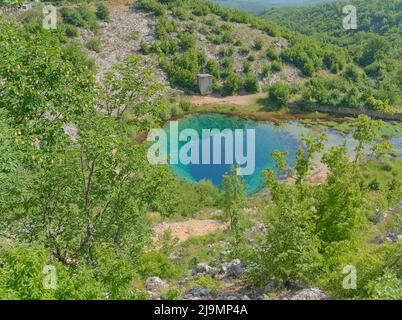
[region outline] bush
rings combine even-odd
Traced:
[[[147,55],[151,53],[152,47],[145,41],[141,41],[140,46],[141,52],[145,55]]]
[[[94,60],[91,59],[82,51],[81,46],[78,42],[74,41],[73,41],[69,43],[63,48],[63,60],[68,61],[69,61],[74,65],[80,65],[84,66],[90,70],[94,72],[95,72],[96,68],[96,64],[95,64]]]
[[[77,37],[78,35],[78,30],[75,26],[70,24],[66,24],[65,27],[65,34],[69,37],[74,38],[72,37]]]
[[[279,57],[276,50],[272,45],[267,51],[267,55],[266,53],[267,58],[271,59],[272,60],[277,60]]]
[[[180,108],[185,112],[191,111],[190,110],[192,106],[191,102],[187,100],[181,100],[179,106],[180,104]]]
[[[172,13],[173,16],[181,20],[186,20],[190,18],[190,13],[185,9],[180,7],[176,7],[176,6],[171,9]]]
[[[253,62],[257,59],[256,58],[254,54],[250,54],[247,58],[248,61]]]
[[[168,72],[169,80],[172,85],[181,87],[190,91],[194,91],[197,78],[197,75],[199,71],[199,63],[198,65],[199,58],[199,54],[194,49],[190,49],[182,54],[179,54],[174,57],[171,63],[168,68]]]
[[[133,40],[138,40],[140,35],[139,31],[135,30],[133,31],[132,31],[130,35]]]
[[[106,6],[102,4],[98,4],[97,7],[96,13],[96,17],[100,20],[102,20],[106,22],[109,22],[110,20],[110,14],[109,10]]]
[[[252,68],[251,63],[247,60],[245,60],[243,64],[243,72],[247,74],[248,73],[252,70]]]
[[[63,19],[64,23],[72,25],[77,27],[88,28],[93,31],[97,31],[98,27],[96,19],[96,15],[90,9],[88,5],[84,4],[77,9],[70,8],[66,7],[63,7],[60,12]]]
[[[273,61],[271,65],[271,70],[274,72],[279,72],[283,70],[283,66],[281,62],[277,60],[275,61]]]
[[[236,94],[240,88],[242,83],[241,79],[238,75],[233,72],[230,72],[224,82],[222,89],[222,95],[225,96],[232,96]]]
[[[270,74],[271,69],[270,66],[267,64],[265,64],[262,68],[262,74],[266,79]]]
[[[186,50],[193,48],[195,48],[197,41],[197,40],[196,36],[188,33],[182,33],[179,38],[180,40],[180,48],[185,51]]]
[[[84,20],[81,16],[79,12],[76,10],[71,8],[63,7],[60,12],[63,19],[64,23],[79,27],[85,27],[86,25],[85,21]]]
[[[94,37],[87,42],[86,47],[91,50],[97,53],[99,53],[101,49],[101,39],[98,37]]]
[[[254,43],[254,49],[259,51],[260,50],[263,48],[263,40],[261,38],[257,38]]]
[[[242,47],[239,49],[239,53],[243,56],[247,56],[250,52],[250,49],[246,47]]]
[[[157,276],[163,279],[169,279],[175,277],[178,273],[178,271],[166,255],[162,253],[158,252],[149,252],[144,254],[139,258],[138,269],[138,273],[145,279],[152,276]]]
[[[372,191],[379,191],[380,189],[380,182],[376,179],[375,179],[371,181],[368,186],[370,187],[368,188]]]
[[[162,294],[161,298],[164,300],[179,300],[181,296],[181,292],[179,288],[169,288],[167,291]]]
[[[276,82],[269,88],[269,92],[270,98],[274,100],[279,102],[282,106],[286,105],[290,98],[292,90],[289,84],[286,83]]]
[[[216,81],[220,79],[220,67],[217,61],[215,60],[208,60],[205,67],[206,71],[211,74],[214,78],[215,82]]]
[[[88,4],[83,4],[79,7],[78,11],[80,15],[85,22],[86,26],[93,31],[97,31],[98,29],[98,27],[96,15],[95,13],[91,11],[91,10]]]
[[[156,0],[141,0],[139,1],[138,2],[138,7],[141,9],[146,10],[151,12],[156,16],[164,16],[167,14],[167,10],[165,5],[162,4]]]
[[[172,106],[171,109],[171,115],[174,117],[178,115],[179,114],[179,110],[176,106]]]
[[[257,75],[253,72],[249,71],[247,74],[244,81],[244,88],[247,93],[256,93],[260,91],[260,87],[259,82]]]

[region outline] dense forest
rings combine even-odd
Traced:
[[[347,4],[343,2],[336,2],[307,8],[272,9],[263,14],[263,17],[271,21],[275,21],[294,30],[311,36],[321,42],[334,44],[347,50],[350,58],[357,64],[357,68],[351,68],[347,70],[346,79],[352,77],[358,91],[377,90],[375,98],[382,100],[388,100],[389,103],[401,106],[402,68],[401,60],[402,54],[402,3],[397,0],[384,2],[376,0],[361,1],[357,0],[346,3],[355,6],[357,11],[357,29],[345,30],[340,22],[345,16],[341,9]],[[354,105],[359,98],[356,94],[356,88],[352,88],[348,95],[350,105]]]
[[[5,9],[0,18],[0,299],[152,299],[147,283],[151,277],[160,277],[168,282],[159,297],[166,300],[182,298],[185,291],[201,285],[213,296],[219,296],[220,279],[209,274],[190,279],[182,286],[179,281],[206,259],[228,262],[239,258],[245,268],[241,279],[258,288],[274,287],[266,298],[274,299],[300,285],[321,287],[334,299],[402,299],[402,243],[396,235],[402,234],[400,207],[402,188],[399,163],[394,158],[384,130],[387,124],[364,115],[352,120],[350,133],[358,143],[351,158],[345,144],[331,148],[322,156],[322,163],[329,168],[326,183],[314,185],[308,182],[314,155],[324,151],[325,135],[303,138],[304,148],[298,147],[295,167],[290,170],[286,162],[286,152],[275,151],[276,168],[264,171],[264,187],[270,190],[269,195],[261,198],[248,197],[242,180],[234,169],[223,177],[223,189],[205,181],[194,183],[178,179],[167,165],[150,165],[147,159],[147,145],[137,137],[177,116],[177,109],[190,113],[192,106],[184,97],[195,93],[197,74],[205,71],[214,75],[214,91],[222,97],[265,90],[283,108],[293,99],[303,108],[316,105],[345,106],[391,114],[401,107],[401,1],[361,1],[361,29],[346,35],[333,22],[331,10],[338,10],[339,4],[314,7],[314,19],[310,21],[302,9],[270,11],[266,16],[278,23],[208,2],[187,0],[137,0],[130,4],[130,9],[147,14],[155,29],[153,40],[130,35],[140,46],[140,52],[125,56],[101,77],[97,76],[100,67],[86,52],[102,53],[98,27],[111,21],[110,2],[54,1],[61,19],[57,29],[43,29],[41,8],[13,16]],[[179,244],[167,233],[155,244],[152,223],[173,219],[189,219],[210,209],[219,211],[218,218],[230,227],[221,232]],[[285,65],[295,68],[305,82],[262,84],[260,80],[281,72]],[[358,268],[358,287],[354,291],[341,287],[346,264]],[[259,33],[250,45],[238,38],[234,28],[236,24],[245,25]],[[50,265],[57,269],[57,287],[48,289],[43,283],[44,267]],[[268,233],[251,240],[246,231],[261,220],[266,224]],[[199,37],[201,33],[218,49],[213,56],[201,50]],[[290,44],[280,50],[266,39],[285,39]],[[213,245],[226,240],[228,247],[224,254]],[[86,44],[78,41],[86,31],[94,36]],[[184,92],[179,100],[167,92],[173,88]],[[1,2],[3,9],[18,6],[18,1]],[[250,219],[244,208],[255,207],[256,217]],[[383,241],[378,241],[389,229],[395,236]],[[379,213],[387,213],[388,219],[378,225]],[[166,84],[156,76],[160,70],[166,77]],[[278,176],[288,176],[294,183],[285,183]],[[378,17],[368,18],[373,9],[380,12]],[[243,57],[237,69],[234,55]]]

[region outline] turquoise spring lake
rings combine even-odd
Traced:
[[[262,172],[268,168],[275,169],[275,164],[271,155],[274,150],[288,151],[287,161],[290,167],[294,164],[298,146],[304,146],[299,138],[288,130],[270,123],[257,122],[233,116],[229,116],[220,114],[202,114],[185,117],[179,121],[179,132],[185,129],[193,129],[197,131],[199,138],[200,159],[202,156],[202,150],[201,146],[203,129],[217,129],[221,131],[225,129],[229,129],[233,132],[237,129],[241,129],[245,131],[249,129],[255,129],[255,169],[253,174],[242,176],[246,186],[246,190],[248,194],[254,193],[260,189],[263,184]],[[191,164],[185,165],[179,162],[178,164],[170,164],[171,168],[176,175],[181,178],[187,179],[192,182],[197,182],[201,180],[209,180],[215,185],[221,185],[223,175],[231,170],[232,164],[225,164],[223,160],[221,164]],[[170,131],[169,124],[167,124],[164,129],[169,137]],[[225,155],[225,143],[222,142],[222,155]],[[179,142],[179,151],[182,146],[188,142]],[[245,140],[244,145],[244,153],[246,153],[247,144]],[[170,147],[168,144],[168,153],[170,153]]]
[[[326,133],[327,137],[323,152],[317,154],[313,162],[319,166],[320,161],[322,154],[326,152],[333,146],[338,146],[346,142],[348,153],[352,158],[354,155],[354,150],[359,143],[353,139],[352,134],[344,134],[329,128],[322,128],[322,130],[313,129],[312,126],[305,125],[297,121],[292,121],[278,125],[268,122],[259,122],[238,117],[214,113],[209,113],[205,114],[196,114],[185,117],[178,121],[179,134],[184,129],[195,129],[200,137],[199,141],[200,159],[202,156],[202,129],[217,129],[222,132],[225,129],[231,129],[233,133],[237,129],[255,129],[255,170],[253,174],[242,176],[246,186],[246,190],[249,195],[258,191],[263,187],[264,181],[261,173],[268,168],[275,170],[275,163],[271,155],[274,150],[284,151],[288,151],[287,162],[289,169],[295,165],[296,152],[299,146],[306,149],[301,140],[302,135],[313,136],[322,131]],[[232,165],[228,164],[191,164],[185,165],[179,162],[179,164],[169,164],[172,170],[179,178],[188,180],[191,182],[197,182],[203,180],[208,180],[217,186],[221,186],[223,174],[230,172]],[[390,140],[394,147],[396,152],[402,155],[402,137],[395,137]],[[169,121],[165,126],[165,131],[168,137],[170,133]],[[225,143],[222,143],[221,154],[225,154]],[[185,141],[178,144],[179,149],[188,142]],[[370,146],[367,146],[366,154],[370,154]],[[168,154],[170,153],[169,138],[168,140]],[[243,148],[246,153],[246,142]]]

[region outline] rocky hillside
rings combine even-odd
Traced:
[[[215,13],[200,15],[189,9],[173,8],[160,17],[144,0],[128,4],[124,2],[112,1],[105,4],[111,13],[108,20],[99,22],[97,30],[79,27],[78,39],[89,57],[95,60],[99,79],[125,56],[136,53],[146,56],[148,60],[155,62],[159,80],[174,88],[197,94],[196,77],[197,73],[211,73],[214,77],[214,92],[226,95],[231,95],[244,92],[253,93],[260,91],[264,87],[276,82],[303,83],[306,79],[296,67],[281,61],[280,54],[290,45],[285,38],[272,36],[245,23],[227,22]],[[99,43],[95,49],[89,44],[95,41]]]

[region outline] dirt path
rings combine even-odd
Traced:
[[[167,223],[162,223],[154,226],[153,229],[155,233],[154,241],[155,241],[167,231],[170,230],[173,238],[177,238],[179,242],[183,242],[191,237],[198,236],[203,236],[215,231],[227,229],[227,224],[220,221],[214,220],[198,220],[192,219],[187,221]]]
[[[257,99],[266,97],[267,94],[263,92],[255,94],[248,95],[232,96],[227,97],[209,96],[192,96],[189,101],[193,104],[198,105],[212,104],[217,105],[228,105],[248,106],[253,103]]]

